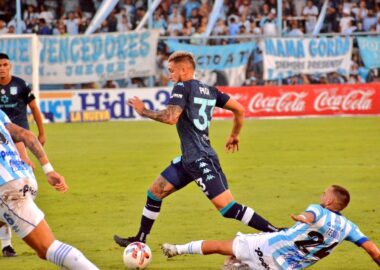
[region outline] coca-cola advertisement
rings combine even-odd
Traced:
[[[374,83],[372,84],[338,85],[310,85],[288,86],[273,86],[251,87],[220,87],[220,90],[229,94],[243,104],[246,110],[246,117],[286,117],[307,116],[330,115],[380,115],[380,83]],[[221,109],[216,109],[214,117],[230,117],[231,113]]]

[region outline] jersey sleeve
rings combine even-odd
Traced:
[[[227,103],[230,98],[231,97],[227,94],[222,92],[215,88],[217,92],[217,96],[216,105],[218,107],[223,108],[226,103]]]
[[[350,223],[350,230],[345,240],[355,243],[358,246],[360,246],[365,242],[369,240],[360,230],[356,224]]]
[[[187,92],[185,89],[185,84],[181,82],[180,82],[176,84],[173,89],[169,100],[168,105],[177,105],[184,109],[187,99]]]
[[[28,84],[28,83],[24,81],[25,87],[24,85],[24,89],[26,94],[26,104],[28,104],[32,101],[35,100],[35,97],[30,86],[30,84]]]
[[[0,109],[0,121],[1,121],[5,124],[3,125],[8,125],[6,124],[11,123],[11,121],[7,115]]]
[[[313,205],[309,205],[307,209],[304,211],[312,214],[313,214],[314,218],[314,222],[313,223],[317,222],[322,215],[323,210],[322,206],[315,204],[311,204]]]

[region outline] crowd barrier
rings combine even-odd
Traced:
[[[380,115],[380,82],[370,84],[340,85],[319,85],[285,86],[245,87],[221,87],[220,90],[229,94],[243,104],[246,110],[246,117],[253,118],[274,117],[272,118],[288,117],[347,116]],[[40,107],[46,119],[52,122],[83,122],[117,120],[137,120],[141,119],[127,103],[128,99],[134,96],[140,97],[149,109],[158,110],[165,108],[171,94],[171,88],[137,88],[133,89],[71,90],[67,91],[45,91],[40,93]],[[233,114],[217,107],[214,111],[214,118],[230,118]]]

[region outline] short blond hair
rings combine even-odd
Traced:
[[[194,57],[192,53],[184,51],[176,51],[169,56],[168,61],[169,62],[179,63],[180,62],[187,62],[191,64],[194,70],[196,69],[196,65]]]

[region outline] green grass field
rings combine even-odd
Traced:
[[[359,225],[363,232],[380,246],[380,118],[341,118],[274,120],[247,120],[241,135],[241,150],[235,154],[224,153],[223,146],[231,127],[231,121],[214,121],[211,127],[211,140],[218,153],[231,190],[237,201],[250,206],[278,226],[292,226],[289,214],[302,212],[310,203],[318,203],[321,192],[330,184],[340,184],[350,189],[352,198],[351,205],[344,211],[345,215]],[[75,246],[102,269],[125,269],[122,262],[122,249],[113,242],[112,237],[116,233],[127,237],[136,233],[145,201],[147,187],[180,151],[175,127],[153,122],[118,122],[79,124],[46,124],[47,136],[46,150],[55,169],[65,176],[70,188],[69,193],[61,194],[49,188],[39,166],[36,172],[39,183],[39,195],[36,201],[43,211],[57,238]],[[231,239],[237,231],[248,233],[255,231],[236,221],[222,218],[195,184],[191,185],[165,199],[160,216],[157,221],[148,242],[153,252],[152,270],[165,269],[220,269],[224,258],[220,256],[183,256],[167,260],[162,254],[158,244],[165,242],[182,243],[199,239]],[[309,269],[338,270],[379,269],[363,250],[350,243],[343,243],[330,256]],[[54,265],[38,259],[30,248],[14,236],[13,245],[20,255],[16,258],[0,258],[0,270],[38,270],[57,269]]]

